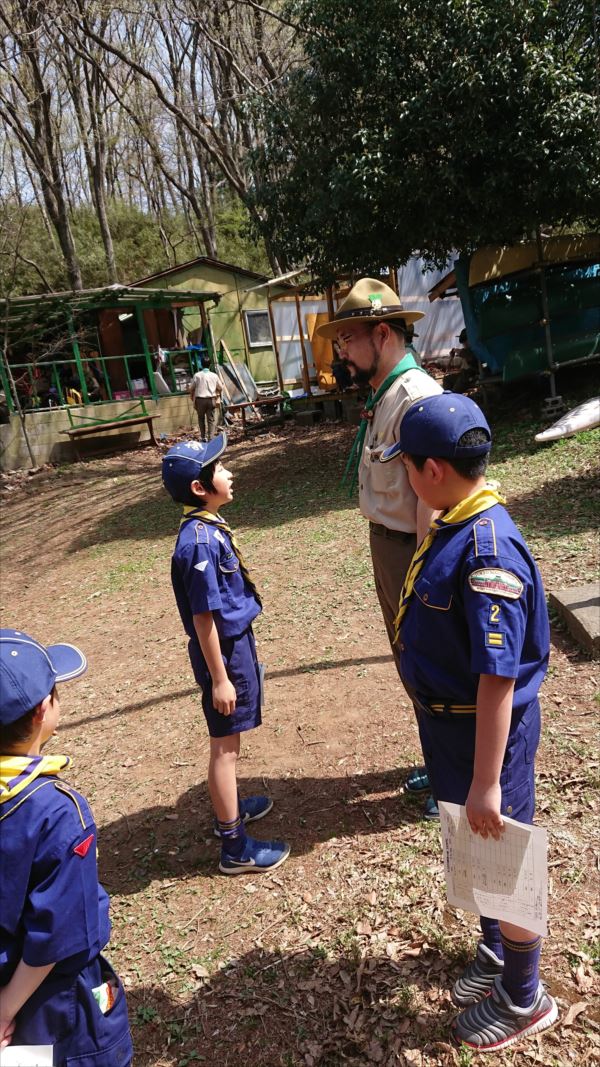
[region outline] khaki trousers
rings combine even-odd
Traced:
[[[214,406],[214,401],[212,397],[197,397],[194,402],[198,419],[200,438],[206,442],[216,436],[218,426],[220,411],[220,406]]]
[[[398,646],[394,644],[394,620],[398,611],[400,596],[405,576],[416,548],[416,535],[387,530],[370,522],[370,546],[376,590],[395,662],[400,677],[400,659]]]

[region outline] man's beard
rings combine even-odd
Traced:
[[[350,360],[343,360],[350,371],[354,382],[360,385],[367,385],[376,374],[379,364],[380,356],[374,344],[372,339],[369,339],[372,355],[372,361],[370,366],[364,369],[358,367]]]

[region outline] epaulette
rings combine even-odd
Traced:
[[[195,526],[195,536],[197,544],[209,544],[208,527],[203,523],[199,521]]]
[[[476,556],[497,556],[497,551],[495,529],[494,521],[490,518],[486,517],[482,517],[475,522],[473,528],[473,534]]]
[[[80,801],[82,798],[67,786],[64,782],[58,780],[54,783],[56,789],[62,794],[70,798],[77,810],[83,828],[86,829],[89,824],[84,815]],[[91,823],[92,820],[91,814],[86,802],[86,815],[89,815]]]

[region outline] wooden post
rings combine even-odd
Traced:
[[[310,384],[308,367],[306,351],[304,337],[301,320],[300,302],[298,293],[296,291],[295,298],[297,317],[302,357],[303,371],[303,383],[305,392],[308,396],[312,396]]]
[[[284,392],[284,382],[282,370],[280,363],[280,359],[273,312],[272,307],[272,300],[270,294],[268,294],[268,309],[276,366],[276,372],[278,381],[279,391]]]

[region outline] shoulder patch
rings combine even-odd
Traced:
[[[214,532],[214,538],[222,544],[225,544],[225,539],[220,531],[221,530],[215,529]]]
[[[524,585],[518,577],[509,571],[499,568],[482,568],[472,572],[468,578],[468,585],[474,592],[500,596],[510,599],[519,599],[523,592]]]
[[[201,572],[202,572],[206,569],[208,565],[208,560],[204,560],[194,565],[194,569],[196,569]]]
[[[195,526],[195,539],[197,544],[208,544],[209,542],[208,531],[207,526],[203,523],[197,522]]]
[[[76,846],[75,845],[73,849],[73,853],[81,857],[85,857],[94,841],[94,834],[92,833],[86,838]]]

